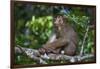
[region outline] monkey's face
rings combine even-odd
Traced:
[[[63,16],[59,15],[60,16],[55,17],[54,21],[54,25],[57,27],[61,26],[62,24],[63,26]]]

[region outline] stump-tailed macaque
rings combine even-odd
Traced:
[[[53,37],[50,38],[50,41],[43,45],[43,47],[39,49],[39,52],[42,53],[51,53],[60,54],[61,53],[71,56],[75,55],[76,51],[77,43],[77,34],[74,30],[67,22],[65,17],[61,15],[56,15],[58,16],[55,16],[53,21],[55,33],[53,36]]]

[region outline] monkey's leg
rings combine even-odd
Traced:
[[[43,46],[44,49],[49,50],[49,49],[54,50],[58,48],[60,48],[66,45],[68,45],[66,44],[70,42],[65,38],[60,38],[54,41],[55,42],[48,43]]]
[[[67,45],[68,42],[69,41],[64,38],[60,38],[58,39],[57,39],[54,41],[50,43],[48,43],[44,45],[43,46],[43,47],[39,49],[39,52],[42,53],[47,53],[45,52],[49,53],[51,52],[54,53],[58,53],[61,48],[66,45]],[[57,52],[57,50],[58,50],[58,51]]]
[[[64,54],[68,55],[73,56],[76,54],[76,45],[72,42],[70,42],[67,47],[66,45],[64,49]]]

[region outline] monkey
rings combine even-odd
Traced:
[[[67,23],[67,20],[65,16],[61,15],[56,15],[58,16],[54,16],[53,24],[55,33],[57,35],[54,35],[51,39],[53,38],[53,40],[49,40],[49,42],[48,42],[41,47],[43,48],[39,48],[39,52],[42,53],[51,53],[60,54],[61,52],[65,54],[70,56],[74,56],[76,54],[77,42],[77,38],[78,40],[77,35],[77,34],[73,28],[68,24],[70,23]]]

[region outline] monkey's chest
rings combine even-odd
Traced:
[[[69,39],[73,38],[75,33],[74,33],[72,29],[67,28],[64,26],[62,27],[58,27],[57,30],[57,35],[58,39],[60,37],[66,38],[64,39]]]
[[[57,30],[57,36],[59,37],[63,37],[66,32],[62,27],[58,27]]]

